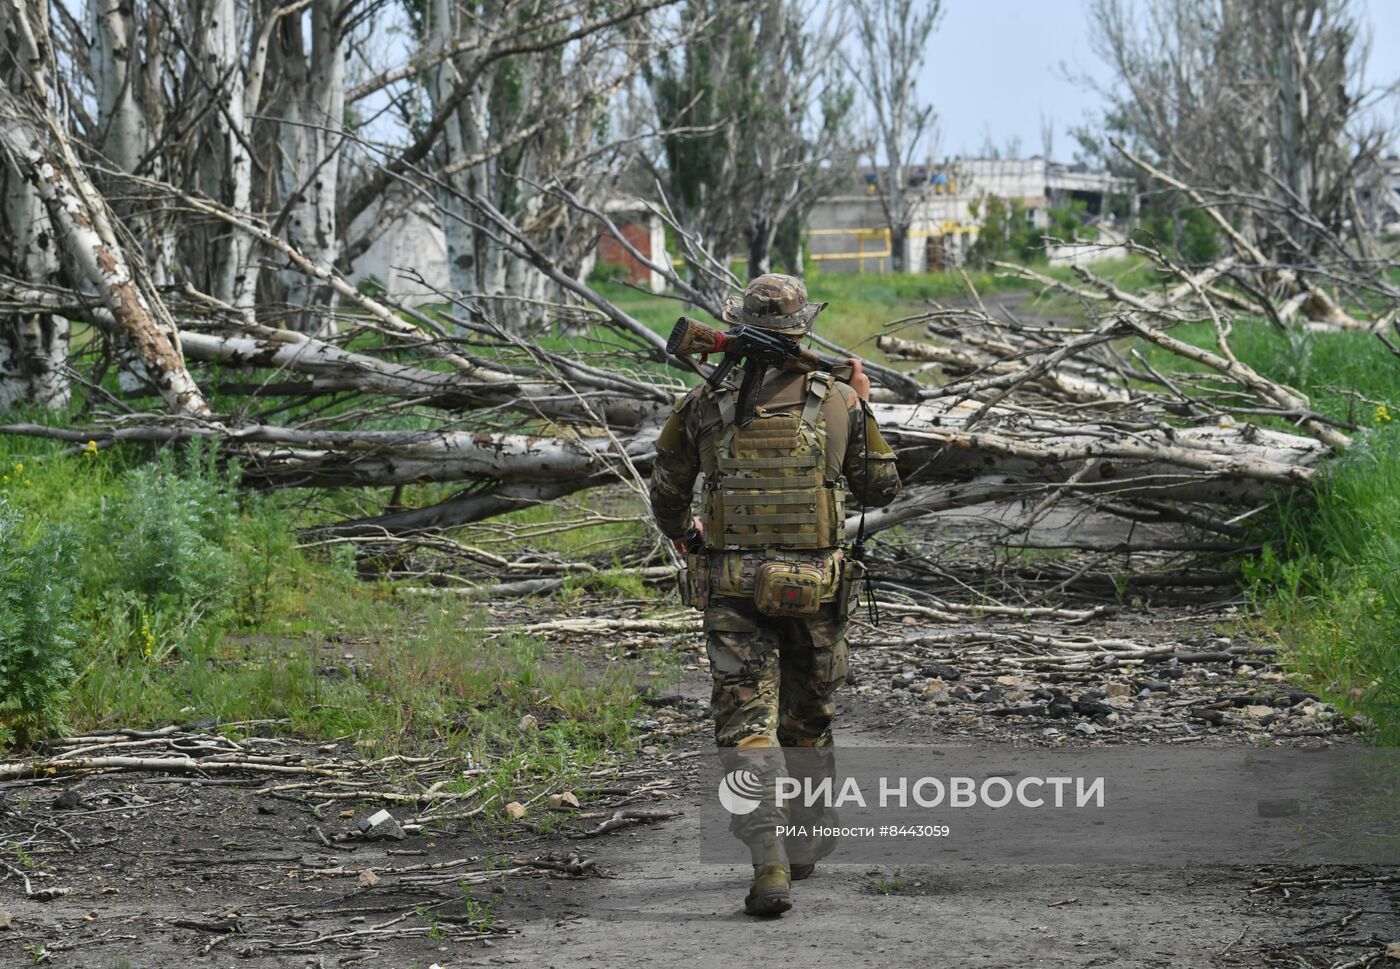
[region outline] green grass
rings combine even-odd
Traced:
[[[825,273],[813,268],[805,278],[811,300],[831,303],[815,323],[815,331],[824,338],[882,361],[883,357],[873,346],[874,338],[882,333],[891,321],[926,310],[929,300],[952,301],[969,297],[968,280],[983,297],[1009,291],[1027,291],[1035,285],[998,271],[971,271],[966,280],[956,272],[920,274],[857,274]],[[676,300],[636,290],[614,282],[597,282],[596,290],[658,333],[669,335],[678,315],[697,312]],[[1115,278],[1130,273],[1134,274],[1124,285],[1143,285],[1147,274],[1140,259],[1108,262],[1097,270]],[[1037,271],[1055,278],[1072,279],[1070,269],[1037,267]]]
[[[1372,334],[1284,332],[1258,321],[1239,322],[1229,342],[1241,360],[1261,373],[1307,393],[1318,412],[1365,427],[1346,456],[1326,462],[1312,492],[1284,496],[1264,519],[1253,522],[1265,552],[1244,564],[1251,594],[1259,610],[1257,629],[1276,640],[1295,675],[1347,713],[1363,714],[1375,724],[1376,740],[1389,745],[1400,743],[1400,486],[1400,362]],[[1174,334],[1210,346],[1214,334],[1205,326],[1179,328]]]
[[[19,737],[64,729],[277,720],[285,734],[319,740],[344,739],[373,756],[429,747],[495,765],[491,781],[516,798],[580,773],[632,744],[640,663],[604,657],[587,667],[519,634],[487,637],[481,628],[498,621],[460,597],[397,596],[387,584],[361,581],[349,546],[327,556],[296,548],[293,537],[303,519],[290,494],[263,496],[236,489],[232,471],[217,469],[211,455],[156,458],[143,448],[70,453],[50,442],[0,437],[0,501],[19,524],[19,541],[33,543],[63,528],[74,542],[72,675],[61,717],[20,726]],[[633,577],[601,572],[588,586],[638,598],[650,595]],[[548,511],[532,509],[509,516],[517,526],[546,530]],[[636,521],[603,522],[611,545],[636,534]],[[552,536],[582,549],[588,542],[585,529]],[[171,537],[162,545],[147,533],[165,525]],[[191,576],[188,589],[170,581],[174,570]],[[521,728],[527,713],[535,726]]]

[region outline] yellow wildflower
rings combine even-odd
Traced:
[[[89,440],[84,449],[84,453],[89,454],[96,454],[98,450],[97,444],[95,440]]]
[[[1387,406],[1384,403],[1377,406],[1374,417],[1374,423],[1379,424],[1391,421],[1392,418]]]

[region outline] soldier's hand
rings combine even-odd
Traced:
[[[848,383],[862,400],[869,401],[871,386],[869,378],[863,371],[863,364],[858,358],[848,358],[852,371]]]

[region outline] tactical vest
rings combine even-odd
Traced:
[[[832,376],[816,372],[808,377],[806,397],[800,415],[764,413],[761,406],[752,420],[742,428],[735,423],[735,390],[724,390],[715,397],[724,424],[715,454],[716,471],[704,481],[705,532],[710,548],[761,554],[763,549],[826,551],[840,548],[844,540],[844,480],[826,480],[827,435],[822,406],[831,391]]]

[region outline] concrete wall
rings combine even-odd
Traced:
[[[1033,158],[1029,159],[958,159],[943,167],[913,169],[910,176],[922,183],[909,188],[913,216],[906,249],[908,271],[919,272],[962,264],[979,231],[983,200],[990,195],[1020,202],[1031,226],[1049,227],[1048,209],[1074,198],[1092,199],[1091,210],[1103,207],[1103,201],[1111,192],[1127,192],[1128,186],[1102,172],[1090,172]],[[808,246],[812,261],[828,272],[889,272],[892,264],[885,213],[873,184],[862,176],[852,179],[856,186],[864,184],[865,193],[848,191],[820,200],[808,222]],[[1072,253],[1067,246],[1059,258],[1081,262],[1097,257],[1082,247]]]
[[[409,209],[389,226],[367,251],[356,260],[350,280],[357,283],[373,276],[383,283],[390,297],[409,305],[440,301],[433,288],[447,292],[451,286],[444,235],[435,212],[427,206],[416,206]],[[414,279],[411,271],[416,271],[429,286],[425,286]]]

